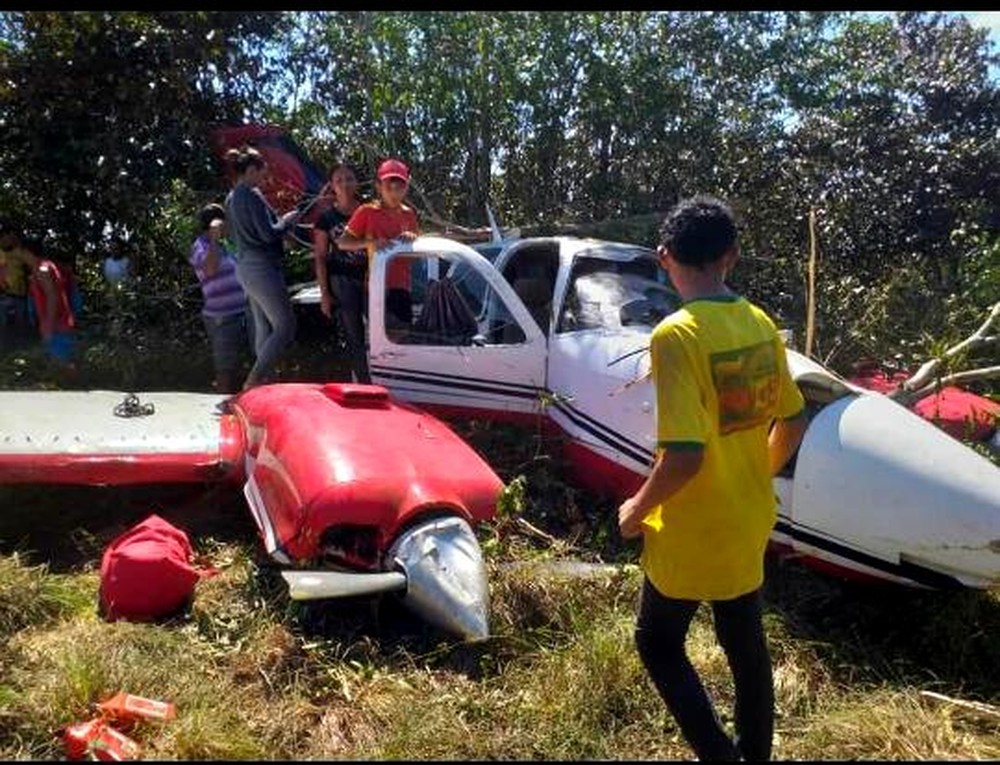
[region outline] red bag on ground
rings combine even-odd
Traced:
[[[104,552],[101,565],[100,608],[104,617],[109,620],[152,621],[172,615],[181,610],[192,598],[195,586],[202,573],[192,565],[193,550],[186,533],[154,514],[115,539]]]

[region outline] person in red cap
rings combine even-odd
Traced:
[[[410,174],[408,166],[399,159],[390,158],[381,163],[376,174],[377,199],[359,206],[350,217],[341,236],[336,241],[337,247],[344,251],[366,250],[369,257],[395,239],[413,240],[420,234],[419,225],[414,209],[403,202],[408,189]],[[387,305],[394,304],[399,319],[408,324],[410,320],[410,270],[409,261],[403,258],[397,258],[390,265],[386,274]]]

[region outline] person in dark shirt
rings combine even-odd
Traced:
[[[346,224],[360,203],[357,197],[357,176],[347,164],[340,164],[332,172],[329,185],[333,193],[333,205],[320,216],[313,230],[315,273],[321,296],[321,311],[329,319],[335,314],[346,344],[351,373],[354,382],[368,384],[370,380],[366,351],[364,318],[367,308],[367,256],[363,253],[346,252],[337,247],[336,240],[343,235]]]

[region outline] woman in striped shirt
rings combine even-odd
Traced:
[[[225,210],[220,204],[209,204],[199,212],[200,234],[193,244],[189,260],[199,280],[204,300],[202,315],[212,346],[216,378],[215,385],[218,392],[230,394],[240,391],[240,376],[239,371],[241,348],[252,347],[248,340],[253,334],[247,309],[247,297],[236,275],[236,260],[221,242],[225,223]]]

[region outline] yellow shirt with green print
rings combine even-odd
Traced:
[[[643,521],[644,541],[641,564],[652,584],[665,596],[694,600],[728,600],[747,593],[762,585],[764,550],[776,519],[776,501],[770,473],[767,442],[770,425],[775,418],[792,418],[801,412],[805,403],[789,372],[784,347],[768,314],[740,296],[722,295],[690,301],[656,326],[650,341],[652,373],[656,394],[657,448],[671,450],[704,449],[704,458],[698,473],[665,503],[655,508]]]

